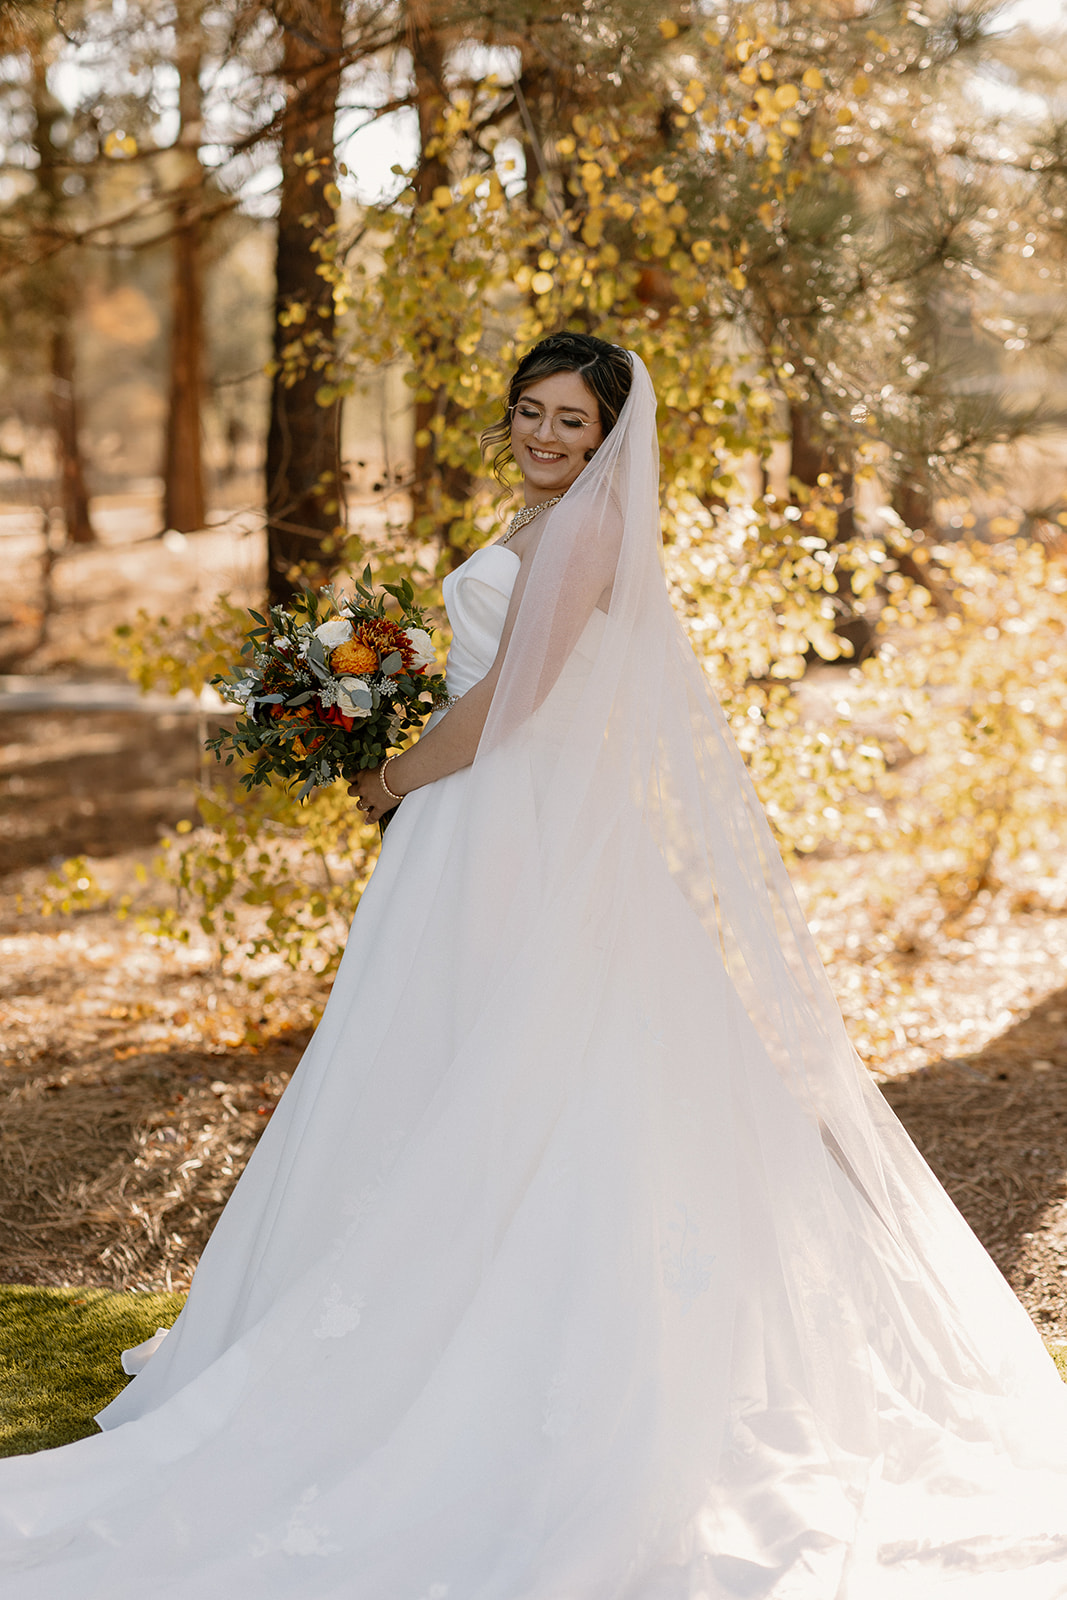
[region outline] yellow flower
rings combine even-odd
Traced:
[[[330,660],[333,671],[339,675],[361,675],[375,670],[378,665],[378,655],[372,648],[357,638],[353,638],[336,647],[331,654]]]

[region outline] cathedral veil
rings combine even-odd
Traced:
[[[575,883],[597,888],[595,916],[619,913],[629,887],[596,879],[606,852],[639,875],[651,857],[668,872],[675,899],[656,902],[663,915],[685,923],[695,960],[678,982],[700,981],[699,949],[716,950],[738,1009],[731,1094],[749,1102],[747,1158],[783,1193],[764,1219],[781,1272],[782,1313],[811,1328],[833,1322],[835,1340],[808,1342],[786,1382],[804,1391],[831,1457],[858,1491],[855,1463],[872,1445],[871,1423],[884,1373],[872,1373],[872,1317],[885,1334],[873,1333],[874,1358],[919,1408],[967,1437],[998,1441],[1027,1457],[1064,1459],[1063,1410],[1049,1378],[1047,1356],[1019,1306],[871,1083],[852,1047],[765,817],[726,723],[671,607],[661,569],[655,393],[641,358],[631,354],[634,383],[619,420],[583,473],[549,514],[530,569],[475,766],[484,768],[483,826],[504,825],[509,806],[506,752],[529,718],[543,726],[556,759],[536,817],[536,854],[513,901],[509,949],[526,951],[531,937],[552,939],[554,908],[573,899]],[[559,699],[552,689],[576,642],[585,636],[591,660],[580,694]],[[823,1252],[840,1231],[845,1212],[862,1246],[839,1257],[840,1282],[828,1286]],[[691,1060],[673,1065],[696,1097],[707,1069],[695,1039]],[[745,1340],[772,1338],[751,1305],[737,1308]],[[810,1138],[798,1139],[786,1106],[799,1108]],[[1055,1437],[1044,1430],[1050,1394],[1057,1405]],[[605,590],[611,590],[606,619],[594,610]],[[895,1303],[891,1327],[882,1296]],[[706,1004],[720,1003],[709,985]]]

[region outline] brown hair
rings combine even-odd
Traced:
[[[544,378],[563,372],[575,372],[583,379],[596,399],[602,431],[606,436],[615,425],[631,387],[632,367],[628,353],[621,347],[587,334],[564,332],[550,335],[533,347],[519,363],[509,383],[503,416],[482,433],[479,440],[484,454],[493,451],[490,464],[496,480],[508,487],[504,469],[512,459],[510,437],[513,411],[525,389]]]

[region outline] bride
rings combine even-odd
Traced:
[[[659,563],[655,395],[640,359],[594,338],[565,334],[543,341],[520,363],[495,440],[522,470],[525,502],[506,533],[447,579],[452,706],[418,742],[354,786],[367,817],[397,808],[317,1034],[212,1237],[179,1320],[129,1387],[101,1414],[102,1436],[0,1466],[0,1594],[14,1600],[729,1600],[1054,1600],[1067,1594],[1067,1397],[1033,1327],[858,1065],[740,759],[670,607]]]

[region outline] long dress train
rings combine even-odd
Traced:
[[[142,1372],[102,1415],[103,1435],[0,1466],[0,1591],[7,1600],[434,1600],[818,1600],[1052,1600],[1067,1593],[1067,1401],[1054,1368],[1023,1311],[858,1068],[852,1091],[878,1161],[868,1162],[833,1106],[813,1107],[775,1056],[725,936],[714,938],[648,809],[625,783],[606,790],[585,848],[552,875],[530,847],[558,803],[560,732],[589,689],[614,624],[594,609],[546,699],[483,760],[407,797],[391,823],[321,1024],[206,1249],[183,1314]],[[519,564],[509,549],[487,547],[448,580],[451,690],[462,694],[491,664]]]

